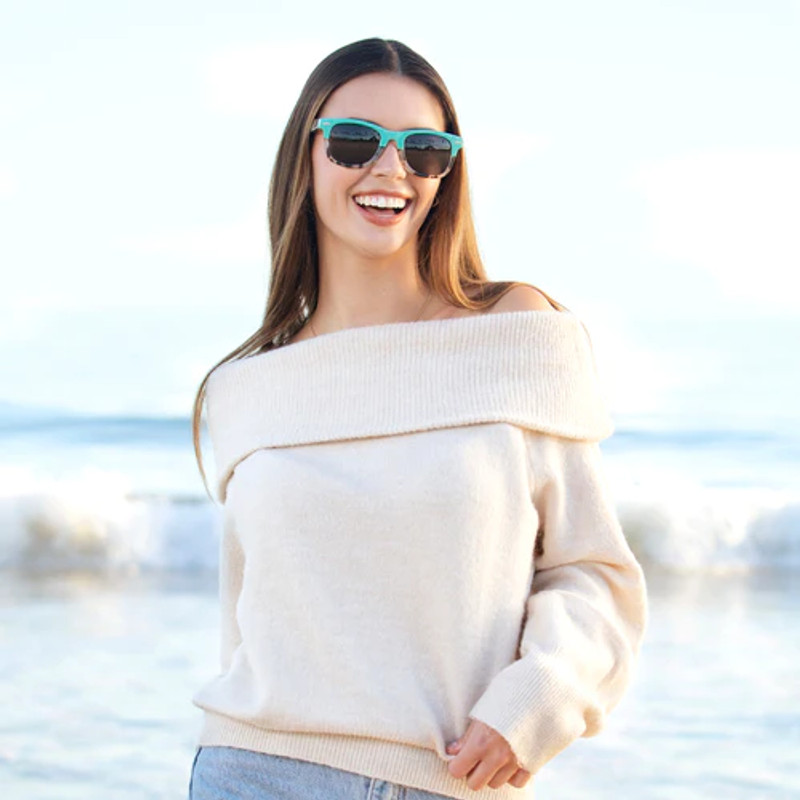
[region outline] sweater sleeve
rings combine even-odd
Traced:
[[[606,715],[620,700],[630,679],[647,621],[647,609],[644,576],[625,539],[614,510],[602,469],[598,442],[564,439],[526,431],[528,455],[533,483],[532,499],[538,513],[539,522],[532,588],[527,600],[517,659],[496,675],[468,714],[495,729],[508,740],[522,767],[533,773],[580,736],[593,736],[603,727]]]
[[[233,653],[240,644],[242,639],[237,619],[236,609],[241,591],[244,566],[244,555],[235,528],[233,517],[229,507],[225,507],[223,512],[222,529],[219,550],[219,569],[220,631],[220,669],[223,674],[229,669]]]

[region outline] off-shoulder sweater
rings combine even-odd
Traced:
[[[572,311],[507,312],[349,328],[226,363],[213,372],[207,385],[207,417],[216,468],[215,492],[223,505],[220,544],[221,655],[219,672],[197,691],[191,701],[204,711],[198,746],[222,745],[301,759],[457,798],[529,798],[535,786],[472,789],[448,770],[447,743],[463,735],[471,719],[483,721],[507,739],[522,766],[533,774],[575,739],[596,734],[630,682],[647,616],[643,574],[622,533],[604,475],[598,443],[613,432],[586,328]]]

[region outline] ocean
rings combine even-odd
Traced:
[[[4,798],[27,800],[184,798],[201,712],[190,703],[191,694],[216,672],[218,631],[216,568],[221,512],[206,496],[195,462],[188,418],[86,417],[0,405],[0,704],[0,780]],[[599,736],[576,742],[536,775],[537,798],[720,800],[800,797],[800,453],[800,430],[786,427],[743,430],[683,425],[653,420],[617,420],[616,433],[602,444],[609,486],[626,536],[646,570],[651,608],[650,625],[633,685]],[[214,473],[212,451],[204,439],[205,468],[210,481]]]

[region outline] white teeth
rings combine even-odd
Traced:
[[[401,209],[405,208],[407,202],[405,198],[380,195],[359,195],[354,198],[357,203],[362,206],[367,207]]]

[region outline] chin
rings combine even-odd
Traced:
[[[363,257],[377,259],[384,259],[401,255],[405,252],[416,252],[416,239],[398,239],[392,240],[387,237],[376,237],[374,240],[364,239],[352,242],[353,249]]]
[[[406,246],[400,247],[365,247],[360,251],[364,257],[376,260],[384,260],[401,256],[412,248]]]

